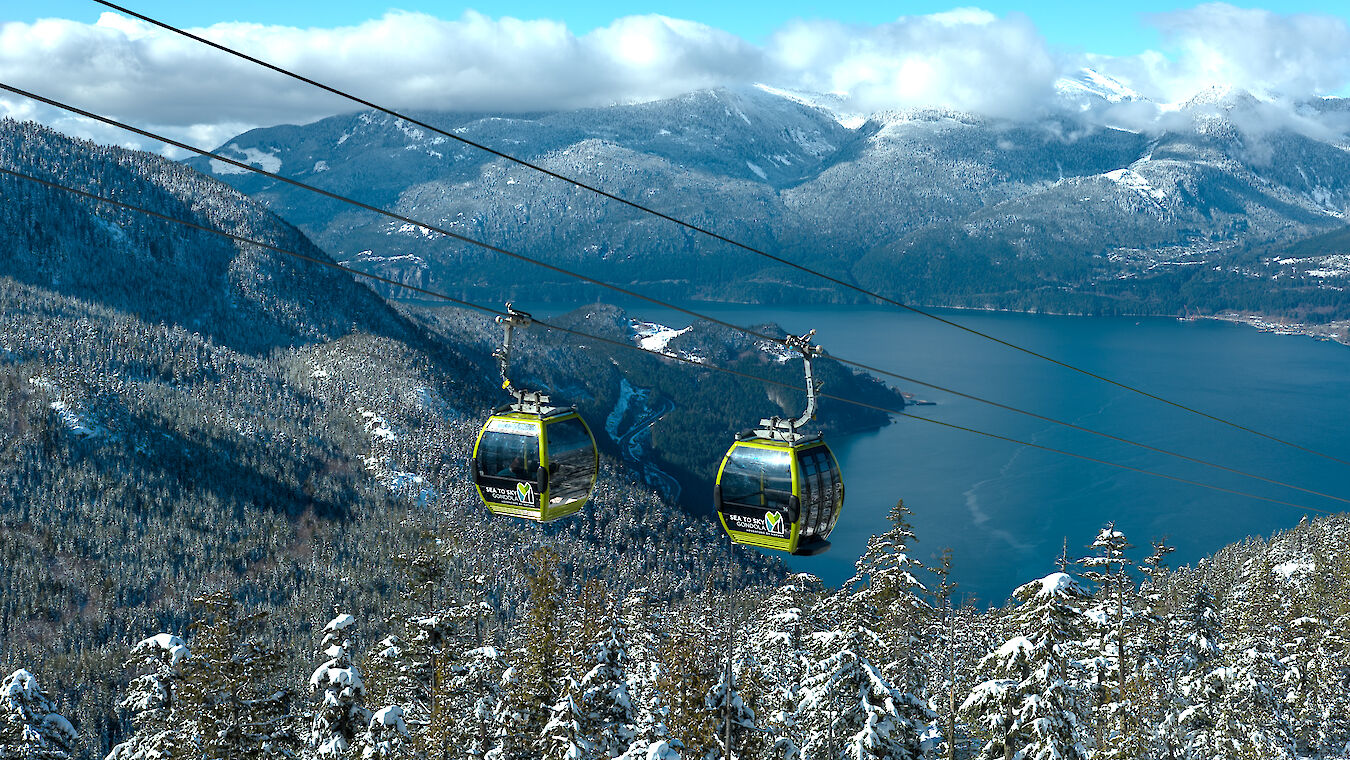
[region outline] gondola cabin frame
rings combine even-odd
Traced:
[[[581,509],[591,497],[598,474],[598,455],[591,429],[575,409],[549,409],[542,413],[502,409],[492,415],[482,429],[475,444],[471,465],[476,488],[481,499],[492,513],[542,522],[547,522],[571,515]],[[512,435],[521,439],[520,467],[503,468],[499,466],[504,459],[502,451],[484,451],[484,439],[490,435]],[[581,440],[574,427],[569,438],[564,439],[563,432],[570,421],[576,421],[585,435],[585,446],[577,447]],[[573,447],[562,453],[550,445],[550,429],[556,437],[554,443]],[[582,454],[583,448],[589,453],[589,459],[571,455]],[[562,470],[563,459],[568,460],[568,473]],[[581,472],[573,471],[579,464]]]
[[[821,437],[816,436],[791,442],[755,437],[737,439],[724,456],[718,470],[714,496],[715,508],[724,529],[734,543],[807,556],[822,553],[830,547],[827,537],[837,522],[843,505],[843,484],[837,459]],[[748,450],[771,452],[788,459],[791,490],[768,488],[765,476],[761,475],[761,487],[743,494],[727,493],[723,491],[724,479],[728,478],[727,466],[739,452]],[[822,471],[817,458],[813,473],[803,473],[804,461],[823,453],[826,466]],[[755,495],[761,503],[753,504],[737,499],[737,495]],[[828,494],[819,493],[826,472],[828,472]],[[808,484],[807,477],[817,477],[815,485]]]

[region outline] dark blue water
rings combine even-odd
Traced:
[[[878,432],[831,440],[847,481],[847,504],[826,556],[789,559],[792,566],[835,584],[847,579],[869,536],[885,529],[885,513],[901,497],[912,510],[919,543],[912,553],[926,563],[951,546],[959,589],[985,603],[1001,603],[1016,585],[1051,572],[1066,540],[1071,555],[1081,556],[1100,528],[1111,519],[1131,539],[1137,560],[1147,555],[1149,540],[1165,536],[1174,547],[1173,566],[1192,563],[1226,544],[1294,526],[1305,513],[1291,507],[1212,491],[902,418]],[[829,353],[1134,440],[1324,492],[1350,497],[1350,467],[1234,430],[912,314],[870,307],[700,307],[699,311],[740,325],[772,321],[797,334],[813,328]],[[1181,322],[1171,319],[1065,317],[981,312],[942,312],[958,322],[1179,402],[1350,461],[1350,348],[1313,339],[1261,333],[1249,327],[1209,321]],[[938,405],[911,407],[907,416],[932,418],[1136,467],[1331,511],[1349,506],[1113,442],[939,392],[894,384]],[[632,316],[682,328],[690,320],[677,313],[630,305]]]

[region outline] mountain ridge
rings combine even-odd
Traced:
[[[417,117],[720,234],[888,294],[925,304],[1111,313],[1214,313],[1236,309],[1307,315],[1263,298],[1257,284],[1280,268],[1254,251],[1317,237],[1345,226],[1350,197],[1350,159],[1342,133],[1315,136],[1298,124],[1274,122],[1266,101],[1239,93],[1165,109],[1126,96],[1098,82],[1096,98],[1110,107],[1145,104],[1163,114],[1153,133],[1105,126],[1097,108],[1075,113],[1071,101],[1035,120],[1019,122],[941,109],[910,109],[873,114],[852,128],[807,95],[759,87],[699,91],[663,101],[532,115],[421,114]],[[378,113],[359,113],[294,127],[254,130],[224,144],[225,154],[292,167],[301,179],[503,247],[628,286],[683,281],[691,299],[771,302],[778,287],[787,299],[857,300],[850,292],[809,293],[814,283],[753,256]],[[559,300],[576,299],[577,285],[547,273],[531,272],[421,232],[342,208],[259,177],[221,176],[303,228],[343,261],[394,262],[379,273],[498,295],[530,285]],[[1169,296],[1178,251],[1210,274],[1185,273],[1199,298],[1182,304]],[[1307,272],[1327,270],[1314,262],[1285,285],[1298,292],[1341,287]],[[933,257],[934,238],[964,250],[961,272]],[[896,262],[898,252],[919,253],[923,266]],[[1337,103],[1308,104],[1319,113],[1337,113]],[[210,171],[210,162],[196,158],[188,164]],[[965,276],[974,288],[949,287]]]

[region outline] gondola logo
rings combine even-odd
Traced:
[[[516,491],[520,501],[523,503],[533,503],[533,489],[532,484],[521,482],[516,485]]]
[[[771,535],[776,536],[786,536],[786,522],[782,514],[777,512],[767,512],[764,519],[767,532]]]

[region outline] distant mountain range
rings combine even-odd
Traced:
[[[913,110],[862,115],[838,112],[838,99],[760,87],[701,91],[659,102],[537,114],[419,113],[414,117],[744,242],[898,297],[926,303],[1085,312],[1198,313],[1235,309],[1304,316],[1343,314],[1344,244],[1313,246],[1291,256],[1287,247],[1312,239],[1339,240],[1350,208],[1350,153],[1344,128],[1350,104],[1330,98],[1288,108],[1241,91],[1210,89],[1182,104],[1156,105],[1102,74],[1086,71],[1059,84],[1059,107],[1033,120],[1009,121],[944,110]],[[626,285],[730,301],[840,300],[852,297],[821,282],[377,112],[338,115],[307,125],[256,129],[224,143],[223,154],[489,242]],[[262,200],[339,258],[414,284],[491,297],[528,293],[532,299],[579,297],[576,282],[225,165],[196,158],[189,163]],[[1125,129],[1112,123],[1136,121],[1150,113],[1150,129]]]

